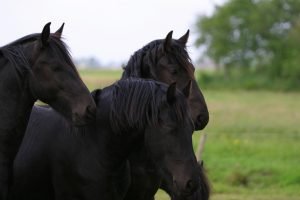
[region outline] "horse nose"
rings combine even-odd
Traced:
[[[195,130],[201,130],[205,128],[208,123],[209,119],[208,115],[206,114],[200,114],[196,117],[196,121],[194,122],[195,128]]]
[[[187,196],[191,195],[197,190],[199,185],[198,181],[191,179],[192,180],[188,180],[184,185],[184,182],[181,188],[180,186],[180,182],[177,182],[175,179],[173,183],[178,196]]]
[[[86,112],[91,115],[95,115],[96,113],[96,107],[93,105],[88,105],[86,109]]]

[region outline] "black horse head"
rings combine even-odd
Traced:
[[[72,61],[65,45],[61,40],[64,24],[54,33],[50,33],[50,22],[44,26],[42,33],[28,35],[9,44],[1,48],[1,51],[6,58],[14,65],[19,79],[22,79],[21,84],[26,85],[25,87],[28,88],[33,100],[39,99],[44,102],[49,104],[55,109],[64,115],[68,119],[79,125],[87,123],[91,118],[96,108],[87,88],[82,81]]]
[[[172,186],[172,190],[179,195],[192,193],[198,186],[197,163],[192,146],[192,134],[194,130],[194,125],[190,115],[190,111],[186,99],[189,95],[191,84],[189,83],[182,91],[176,90],[176,82],[168,86],[165,84],[154,81],[139,79],[123,79],[114,84],[113,86],[103,89],[100,94],[100,98],[96,98],[97,106],[102,112],[110,106],[110,125],[113,132],[133,138],[142,138],[147,154],[161,174]],[[133,145],[141,146],[141,140],[131,139],[137,142]]]
[[[192,111],[192,118],[194,122],[196,130],[201,130],[208,124],[209,116],[206,103],[201,91],[195,80],[194,73],[195,69],[186,50],[186,45],[189,35],[189,31],[180,38],[178,39],[172,39],[172,31],[167,34],[166,39],[154,40],[133,54],[127,64],[124,68],[124,72],[121,78],[133,77],[148,78],[160,81],[169,84],[176,82],[179,89],[181,89],[186,86],[189,80],[192,80],[191,94],[189,97],[188,101]]]

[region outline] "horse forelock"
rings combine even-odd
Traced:
[[[115,83],[112,94],[112,101],[110,115],[110,120],[111,126],[116,133],[124,132],[128,132],[132,130],[136,130],[141,131],[147,126],[157,127],[159,124],[159,113],[163,106],[172,106],[171,111],[174,111],[175,119],[179,122],[184,120],[187,107],[187,105],[181,101],[177,101],[171,105],[167,104],[166,99],[166,85],[152,80],[136,79],[129,78],[121,80]]]
[[[171,50],[169,52],[176,61],[182,66],[189,76],[190,79],[194,79],[194,65],[193,65],[186,48],[186,46],[182,46],[184,45],[178,43],[178,41],[174,40],[173,41],[171,46]]]
[[[50,35],[49,45],[60,57],[63,60],[78,74],[78,72],[72,60],[71,55],[69,51],[69,49],[65,42],[61,39],[64,39],[53,34]]]

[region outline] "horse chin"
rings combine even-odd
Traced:
[[[176,183],[173,182],[173,180],[172,176],[168,173],[163,173],[163,178],[165,183],[163,185],[163,190],[165,190],[168,194],[172,196],[171,200],[182,200],[191,199],[188,197],[192,196],[192,193],[187,193],[189,192],[179,190],[179,189],[176,184]]]
[[[196,200],[200,199],[200,198],[196,192],[192,194],[184,194],[178,195],[180,196],[175,195],[170,199],[173,200]]]
[[[58,108],[53,106],[54,109],[58,112],[74,126],[84,126],[95,122],[96,120],[96,106],[91,105],[86,108],[82,109],[81,109],[69,107],[67,106],[63,108],[61,107]]]
[[[78,120],[76,121],[71,121],[72,125],[78,127],[82,127],[87,125],[88,123],[83,120],[79,120],[81,121]]]
[[[72,118],[72,122],[71,120],[72,125],[79,127],[81,126],[85,126],[92,123],[96,121],[96,120],[95,116],[92,116],[80,117],[77,115],[73,115]]]
[[[204,126],[200,126],[202,125],[198,122],[195,122],[194,125],[195,131],[202,130],[203,128],[202,127]]]

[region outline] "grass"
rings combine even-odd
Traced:
[[[208,137],[203,156],[208,173],[213,185],[213,192],[219,194],[234,194],[253,195],[276,194],[300,197],[300,131],[299,127],[300,117],[300,93],[281,93],[261,91],[253,91],[249,92],[243,91],[204,91],[209,107],[211,119],[209,124],[205,131],[208,135]],[[194,140],[198,140],[200,134],[196,134]]]
[[[119,80],[121,76],[121,70],[100,70],[90,69],[86,69],[84,70],[79,70],[79,72],[86,85],[87,85],[90,90],[92,90],[98,88],[103,88],[103,87],[111,84],[117,80]]]
[[[220,90],[205,90],[203,92],[206,98],[210,113],[210,120],[209,124],[204,131],[194,134],[194,147],[196,148],[201,134],[204,133],[208,134],[203,155],[204,163],[213,186],[213,193],[212,200],[290,200],[300,199],[300,128],[299,124],[300,120],[300,93],[288,93],[264,91]],[[92,89],[105,86],[119,79],[121,75],[121,70],[117,71],[80,71],[85,83]],[[160,190],[155,198],[158,200],[169,200],[169,197]]]

